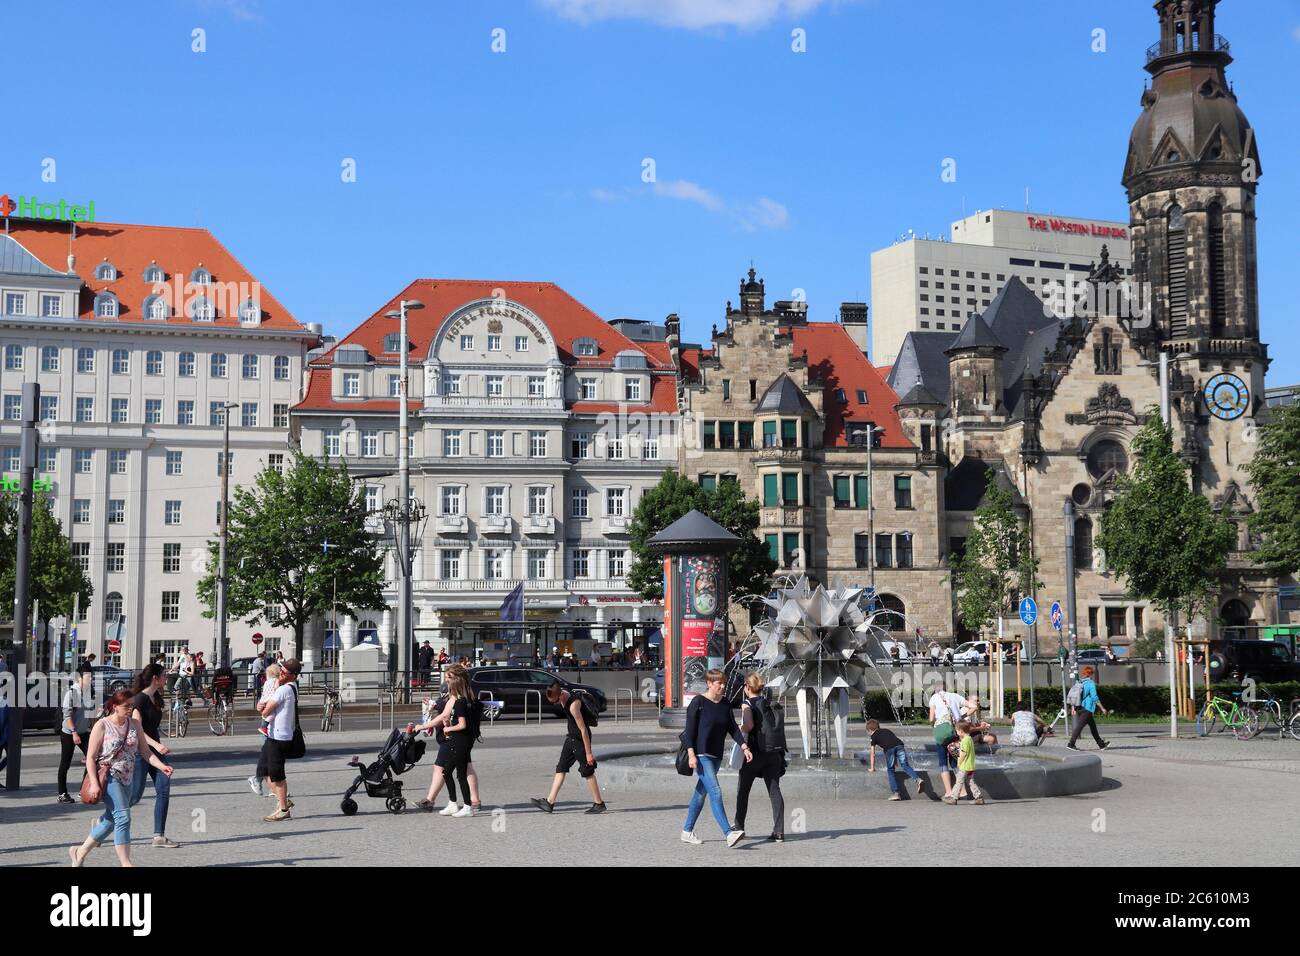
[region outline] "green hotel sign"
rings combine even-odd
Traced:
[[[0,479],[0,492],[9,493],[20,493],[22,489],[21,477],[4,475]],[[54,488],[53,481],[47,478],[34,478],[32,482],[32,492],[53,492]]]
[[[15,215],[20,218],[77,222],[95,222],[95,204],[93,199],[84,205],[69,205],[65,199],[59,199],[57,203],[51,202],[42,202],[35,196],[18,196],[16,202],[6,194],[0,196],[0,216],[7,217]]]

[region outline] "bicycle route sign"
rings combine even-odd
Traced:
[[[1051,623],[1055,630],[1061,631],[1063,623],[1063,613],[1059,600],[1051,605],[1050,613]]]
[[[1029,597],[1025,597],[1020,603],[1019,608],[1020,617],[1023,623],[1027,625],[1033,625],[1037,619],[1037,605],[1033,598]]]

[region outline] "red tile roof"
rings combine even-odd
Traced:
[[[885,429],[881,437],[881,447],[906,448],[915,447],[903,432],[895,406],[899,398],[878,370],[874,368],[841,325],[833,322],[817,322],[793,327],[793,355],[807,354],[809,378],[821,378],[824,383],[824,443],[829,446],[848,447],[845,422],[872,422]],[[866,390],[868,401],[865,406],[856,401],[856,391]],[[848,403],[841,403],[835,395],[837,389],[844,389]]]
[[[243,297],[242,292],[229,303],[217,302],[218,314],[213,322],[196,322],[185,314],[184,304],[197,288],[184,289],[193,271],[201,265],[211,274],[214,284],[241,283],[259,303],[263,318],[256,328],[307,333],[305,329],[207,229],[97,222],[76,224],[75,237],[70,222],[9,219],[9,236],[55,272],[66,273],[69,254],[76,256],[75,271],[83,283],[78,312],[81,319],[109,322],[194,326],[241,327],[237,311]],[[146,298],[153,293],[153,285],[144,281],[144,272],[152,263],[162,268],[169,291],[175,293],[179,279],[181,302],[174,305],[171,318],[151,321],[141,313]],[[116,320],[94,316],[94,297],[105,290],[116,294],[120,310]],[[119,277],[111,281],[95,279],[96,268],[106,260],[114,266]]]

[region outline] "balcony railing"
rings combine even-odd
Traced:
[[[529,515],[523,519],[522,523],[524,533],[530,535],[550,535],[555,533],[556,527],[556,518],[551,515]]]
[[[513,517],[506,515],[485,515],[479,521],[478,526],[481,534],[502,535],[510,534],[513,529]]]
[[[492,396],[439,395],[425,397],[424,408],[434,409],[443,408],[498,408],[521,409],[541,409],[564,410],[564,398]]]
[[[436,531],[439,533],[466,533],[468,530],[468,519],[466,515],[439,515],[436,519]]]
[[[602,533],[607,535],[610,534],[628,534],[631,520],[630,516],[606,516],[602,518]]]
[[[1162,40],[1150,46],[1146,52],[1146,59],[1148,63],[1161,57],[1181,54],[1187,52],[1230,52],[1230,45],[1222,35],[1214,34],[1211,40],[1211,44],[1207,46],[1202,37],[1198,37],[1198,44],[1189,48],[1185,43],[1180,43],[1176,40]]]
[[[458,591],[477,592],[496,592],[507,593],[522,583],[526,592],[537,591],[564,591],[582,594],[593,594],[611,592],[621,596],[633,594],[623,578],[615,579],[579,578],[571,579],[488,579],[477,578],[471,579],[429,580],[414,582],[414,590],[419,591],[452,592]]]
[[[784,506],[782,507],[770,507],[761,509],[761,524],[766,527],[801,527],[805,521],[805,509],[800,506]]]
[[[755,464],[776,463],[794,463],[809,460],[810,456],[809,449],[789,447],[765,447],[753,449],[752,459]]]

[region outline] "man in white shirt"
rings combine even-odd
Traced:
[[[277,799],[277,808],[275,812],[263,818],[266,823],[290,819],[291,802],[288,798],[285,764],[298,724],[297,716],[298,696],[297,679],[302,667],[295,658],[283,662],[279,688],[259,708],[260,713],[269,723],[257,774],[269,778],[273,793]]]

